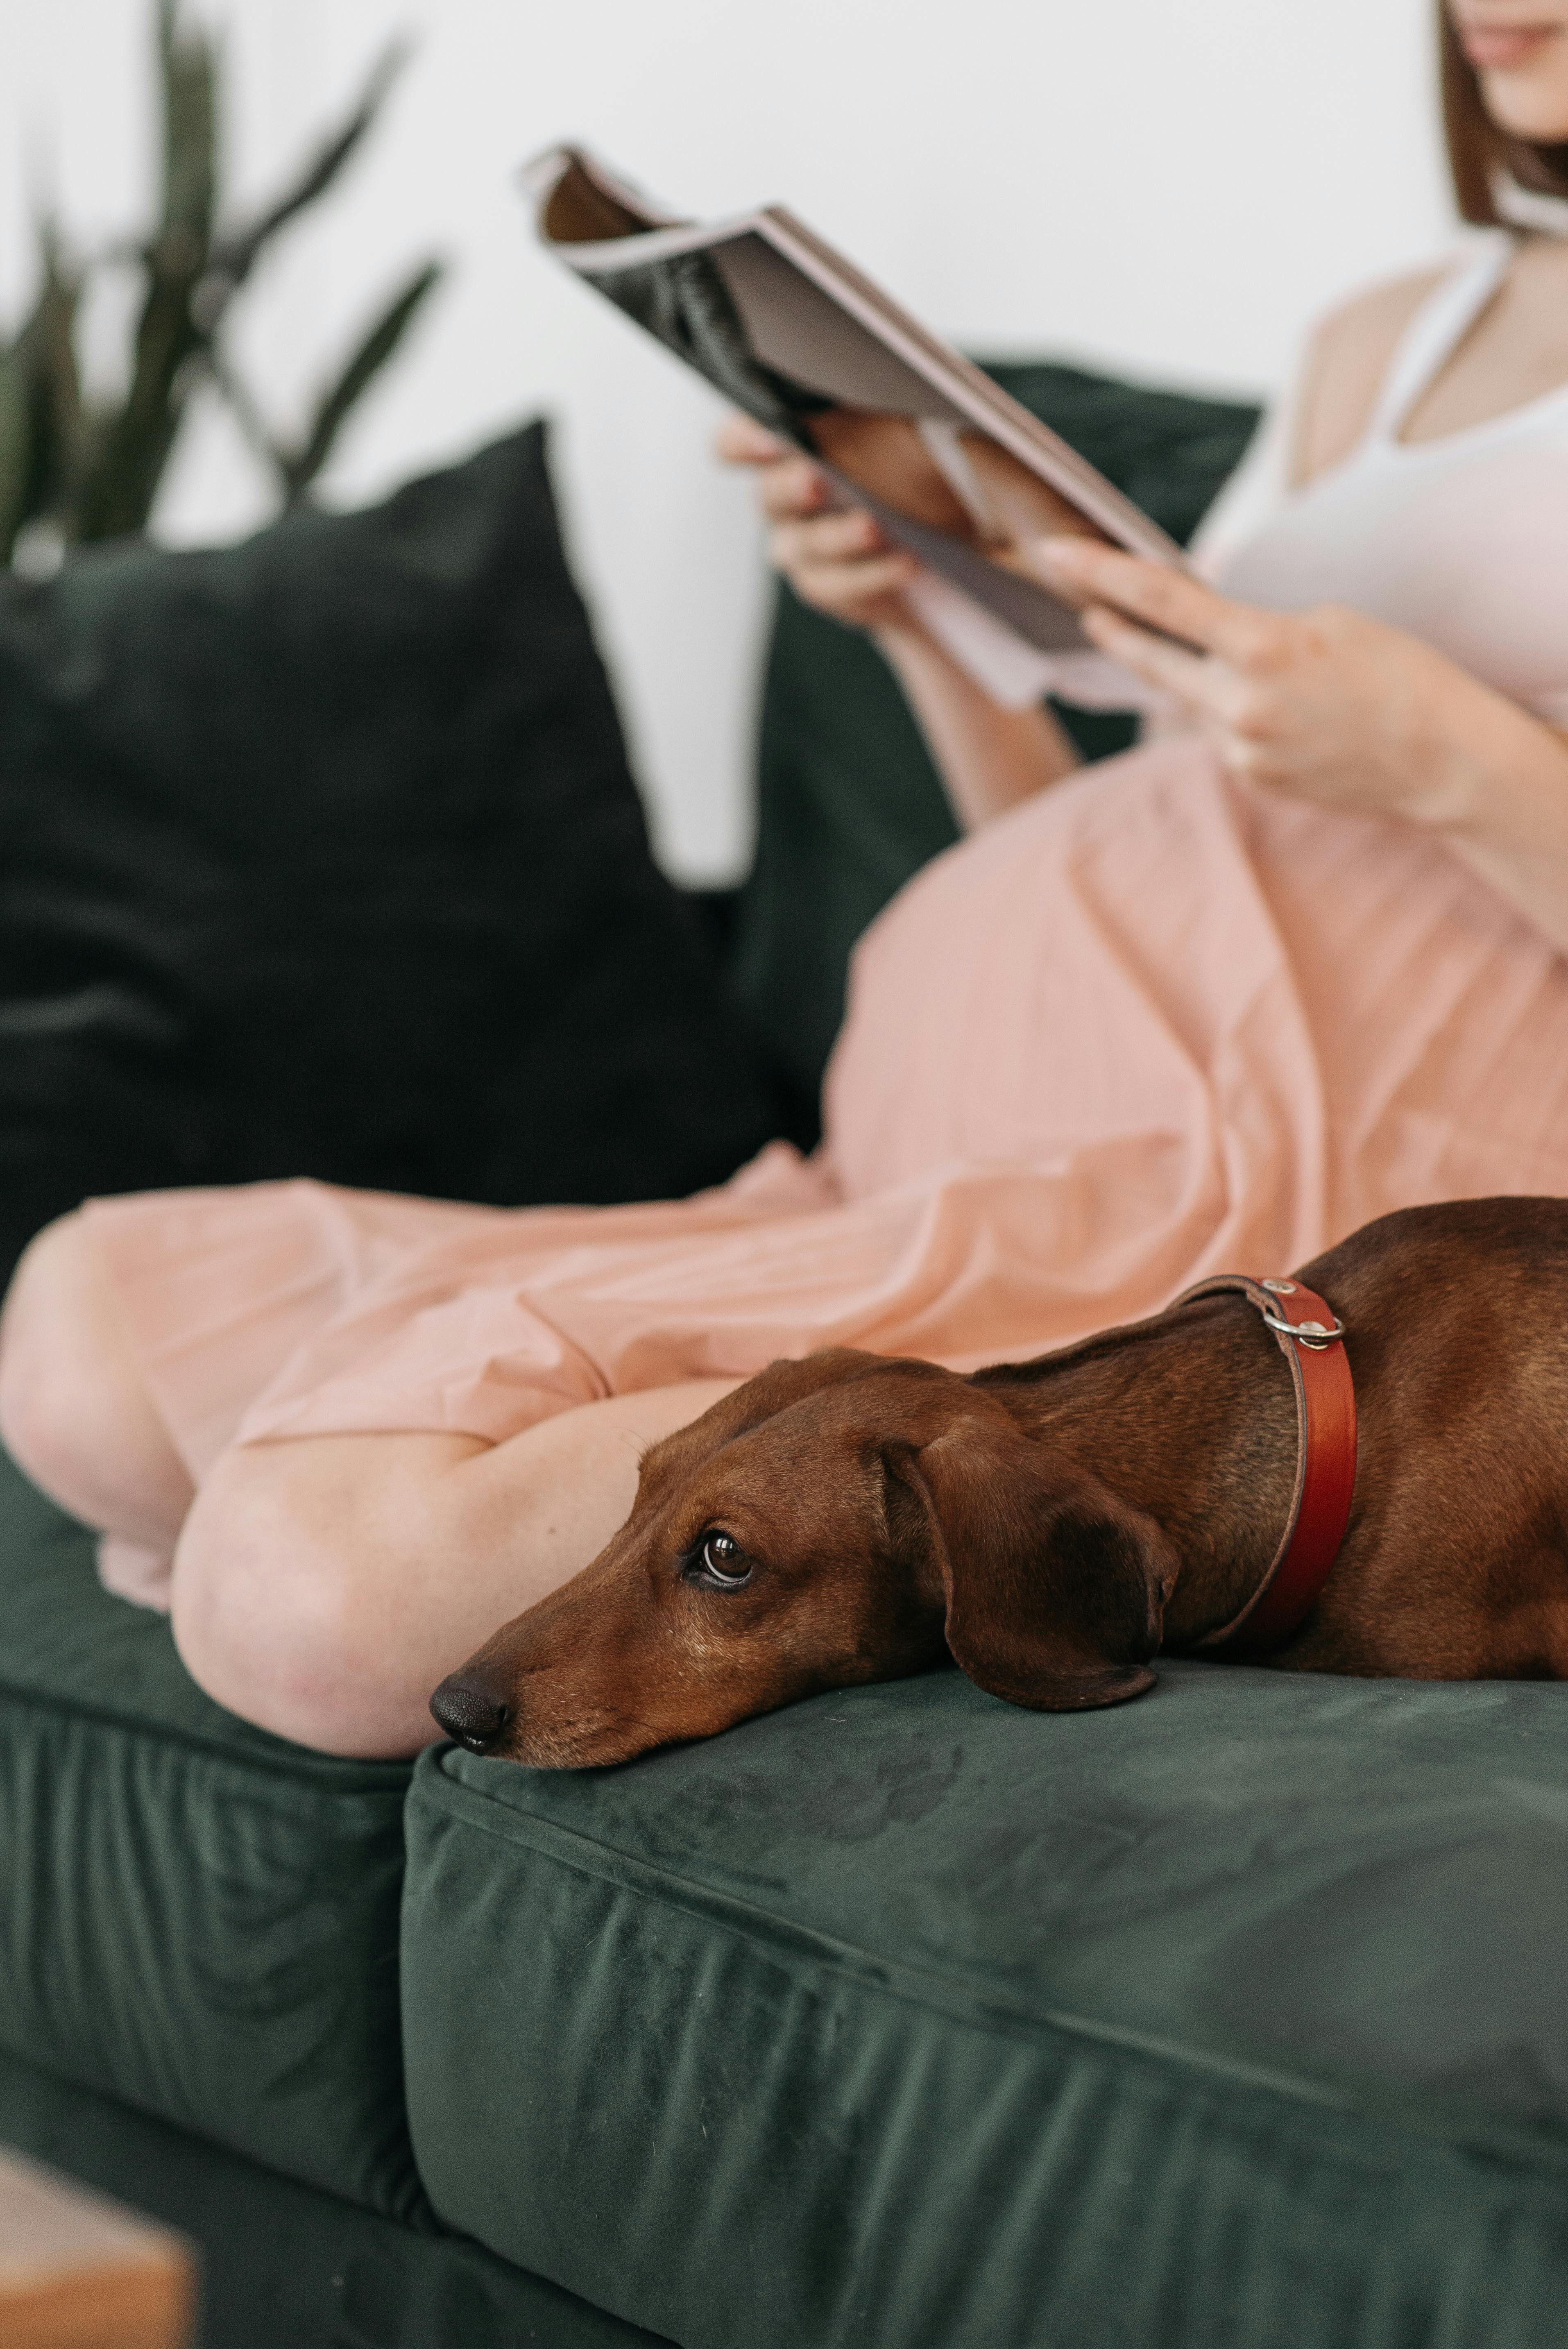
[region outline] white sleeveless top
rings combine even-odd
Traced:
[[[1479,239],[1420,306],[1398,345],[1366,432],[1346,458],[1297,490],[1287,486],[1291,403],[1274,412],[1200,531],[1192,551],[1195,568],[1235,599],[1284,611],[1328,602],[1347,605],[1423,638],[1470,673],[1555,724],[1568,724],[1568,384],[1480,424],[1411,446],[1397,438],[1407,417],[1501,285],[1515,249],[1515,237],[1501,229]],[[1091,706],[1150,707],[1149,690],[1115,665],[1095,657],[1070,657],[1057,663],[1052,689]]]

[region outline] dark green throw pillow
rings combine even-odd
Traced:
[[[232,550],[168,554],[131,542],[79,555],[46,585],[0,579],[0,1270],[36,1226],[89,1193],[308,1174],[346,1184],[510,1205],[677,1195],[726,1176],[770,1134],[776,1115],[744,1022],[726,999],[701,916],[655,867],[606,679],[561,545],[539,424],[359,513],[298,512]]]
[[[884,662],[863,636],[812,611],[781,587],[766,678],[758,770],[758,838],[755,864],[731,915],[736,979],[789,1089],[789,1130],[806,1144],[814,1137],[820,1073],[842,1015],[846,966],[854,939],[916,869],[956,839],[954,820],[921,735]],[[1019,362],[986,364],[1004,388],[1068,439],[1179,541],[1185,543],[1242,453],[1258,419],[1255,407],[1138,387],[1063,365]],[[1135,737],[1134,720],[1118,712],[1060,711],[1088,759],[1124,750]]]

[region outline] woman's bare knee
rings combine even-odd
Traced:
[[[461,1656],[449,1657],[430,1618],[443,1584],[450,1587],[453,1529],[445,1474],[483,1445],[465,1437],[411,1434],[305,1438],[241,1446],[222,1456],[204,1479],[175,1550],[171,1613],[175,1641],[189,1671],[216,1702],[276,1734],[330,1752],[372,1758],[410,1754],[438,1733],[427,1713],[429,1692]]]
[[[75,1515],[130,1539],[154,1544],[172,1538],[191,1502],[192,1484],[153,1405],[133,1350],[120,1303],[79,1211],[52,1223],[34,1239],[16,1267],[0,1319],[0,1436],[26,1473]]]
[[[430,1692],[501,1625],[588,1563],[625,1516],[634,1496],[640,1450],[727,1393],[738,1381],[723,1378],[594,1402],[553,1416],[494,1447],[470,1437],[428,1433],[342,1434],[242,1445],[227,1452],[205,1476],[175,1551],[171,1611],[176,1642],[192,1676],[220,1702],[273,1733],[337,1754],[383,1757],[411,1754],[438,1734],[428,1710]]]
[[[14,1456],[26,1468],[48,1449],[54,1415],[53,1395],[56,1381],[56,1333],[59,1325],[63,1260],[74,1241],[77,1217],[68,1216],[50,1225],[33,1239],[18,1261],[0,1311],[0,1435]]]

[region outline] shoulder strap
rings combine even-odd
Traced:
[[[1395,439],[1404,419],[1494,295],[1513,256],[1515,238],[1501,229],[1487,236],[1473,253],[1466,254],[1419,305],[1398,344],[1361,444]]]

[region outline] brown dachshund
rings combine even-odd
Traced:
[[[1298,1442],[1292,1374],[1277,1343],[1243,1297],[1213,1295],[1028,1362],[960,1376],[926,1363],[838,1350],[772,1366],[646,1454],[629,1520],[590,1567],[497,1633],[432,1699],[438,1724],[473,1749],[541,1767],[613,1764],[667,1742],[692,1740],[823,1689],[918,1672],[948,1652],[980,1686],[1022,1706],[1062,1710],[1114,1703],[1150,1688],[1156,1651],[1190,1650],[1233,1619],[1266,1575],[1291,1505]],[[1297,1275],[1340,1315],[1361,1413],[1354,1497],[1343,1546],[1305,1621],[1267,1661],[1283,1669],[1428,1679],[1568,1676],[1568,1202],[1503,1198],[1404,1210],[1367,1226]]]

